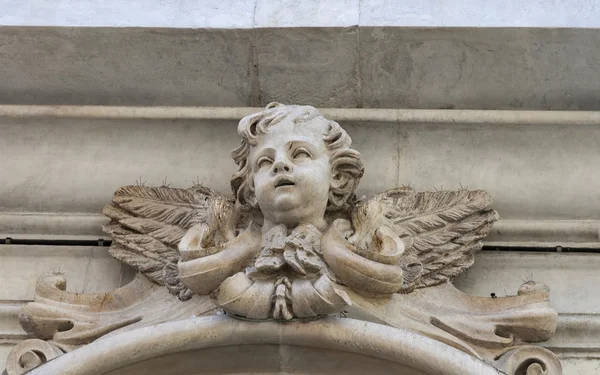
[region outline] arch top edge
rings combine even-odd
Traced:
[[[503,373],[485,362],[450,346],[410,331],[374,323],[345,318],[330,318],[309,322],[292,322],[284,324],[276,322],[258,322],[243,321],[224,316],[209,316],[169,322],[108,336],[57,358],[33,370],[28,374],[95,375],[104,374],[116,369],[154,358],[173,355],[189,351],[236,346],[280,345],[338,351],[370,357],[413,368],[427,374],[436,374],[442,372],[449,374],[464,374],[499,375]]]

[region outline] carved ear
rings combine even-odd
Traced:
[[[364,168],[360,157],[360,153],[352,149],[347,148],[334,151],[330,157],[331,169],[331,174],[329,196],[328,209],[337,209],[342,208],[347,201],[354,193],[354,191],[364,172]]]
[[[248,177],[247,187],[246,192],[245,200],[248,205],[255,209],[258,209],[258,202],[256,197],[255,192],[254,182],[252,178]]]
[[[328,204],[328,208],[335,209],[342,207],[352,192],[351,190],[346,191],[345,187],[348,183],[348,179],[345,175],[334,170],[332,173],[330,181],[329,197]]]

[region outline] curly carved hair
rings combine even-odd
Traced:
[[[251,166],[248,160],[250,152],[250,147],[256,145],[259,137],[267,132],[268,128],[287,118],[297,124],[309,121],[320,116],[328,125],[328,130],[323,134],[323,139],[329,152],[331,169],[333,177],[330,188],[327,209],[332,210],[341,209],[351,198],[364,172],[364,169],[360,153],[350,148],[352,140],[346,132],[337,122],[326,119],[312,106],[285,105],[278,103],[269,103],[263,111],[246,116],[238,124],[238,134],[242,137],[241,145],[232,152],[232,156],[238,167],[238,171],[232,175],[230,184],[237,201],[244,206],[256,206],[256,199],[254,195]]]

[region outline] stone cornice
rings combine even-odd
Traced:
[[[452,124],[494,125],[600,125],[600,111],[543,111],[521,110],[454,110],[432,109],[393,109],[371,108],[320,108],[319,110],[323,115],[336,121],[351,122],[377,122],[381,123]],[[33,118],[37,117],[60,118],[108,119],[119,120],[129,119],[226,120],[233,120],[237,121],[242,117],[262,109],[257,107],[179,107],[175,106],[163,107],[107,106],[75,106],[65,105],[55,106],[33,105],[0,105],[0,117]]]
[[[485,246],[496,247],[542,248],[551,247],[600,249],[600,220],[499,220],[494,226],[492,232],[484,241]],[[108,219],[104,215],[63,213],[7,212],[0,214],[0,240],[8,237],[19,239],[70,240],[84,240],[111,239],[108,235],[102,231],[101,226],[107,223]]]
[[[600,337],[600,314],[559,314],[557,330],[554,336],[549,340],[541,344],[543,346],[557,354],[561,359],[572,358],[600,358],[600,343],[597,338]]]

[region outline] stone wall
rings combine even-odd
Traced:
[[[599,185],[595,169],[598,159],[595,145],[600,143],[600,133],[593,113],[579,118],[573,113],[559,113],[546,119],[537,112],[529,113],[526,120],[519,120],[516,112],[459,112],[450,110],[401,112],[323,109],[324,113],[339,120],[353,138],[355,146],[364,156],[366,171],[357,193],[368,195],[404,184],[410,184],[419,190],[471,188],[489,190],[501,217],[472,269],[455,282],[461,290],[474,295],[514,295],[521,282],[532,279],[549,285],[554,308],[560,313],[558,333],[554,339],[544,345],[558,353],[565,367],[565,374],[588,374],[598,363],[600,348],[597,338],[600,323],[595,278],[600,260],[597,254],[581,252],[599,248],[599,204],[593,188]],[[229,178],[236,168],[228,153],[238,144],[235,118],[251,112],[254,108],[176,108],[166,109],[74,107],[60,109],[61,116],[51,107],[0,107],[4,116],[0,118],[2,150],[1,168],[10,177],[0,187],[0,238],[47,240],[86,240],[109,239],[99,228],[105,220],[100,213],[103,205],[109,202],[113,191],[121,185],[143,183],[154,186],[166,183],[176,187],[187,187],[199,181],[229,195]],[[12,346],[25,337],[17,322],[18,308],[32,299],[37,275],[50,271],[66,272],[69,290],[86,293],[110,290],[123,285],[132,278],[132,271],[107,255],[107,247],[0,245],[2,288],[0,296],[0,350],[4,359]],[[531,252],[491,251],[517,247]],[[414,121],[400,122],[401,113]],[[169,118],[174,112],[187,119]],[[556,252],[557,246],[564,247],[565,252]]]
[[[261,107],[272,101],[339,108],[600,110],[600,7],[590,2],[567,0],[556,1],[502,2],[503,6],[477,1],[405,1],[308,1],[235,0],[121,2],[0,0],[0,105],[76,105]],[[455,282],[462,291],[477,295],[512,295],[524,280],[532,279],[549,285],[555,309],[560,313],[558,335],[544,345],[559,354],[567,375],[596,374],[600,365],[598,293],[595,288],[600,246],[600,174],[600,121],[579,122],[557,114],[556,120],[537,123],[518,121],[400,121],[384,115],[379,121],[359,117],[340,119],[366,160],[366,173],[357,193],[367,195],[407,183],[419,190],[460,188],[485,189],[491,193],[501,217],[473,268]],[[239,142],[235,131],[237,116],[214,118],[84,117],[14,115],[8,107],[0,106],[0,238],[47,240],[93,240],[103,237],[101,209],[118,186],[140,183],[186,187],[197,181],[229,193],[229,179],[235,167],[228,154]],[[109,257],[105,246],[33,246],[0,244],[0,369],[11,347],[25,337],[17,322],[18,308],[31,299],[36,276],[45,271],[66,271],[70,290],[80,292],[108,291],[131,280],[131,270]],[[513,112],[506,112],[507,119],[520,117]],[[529,251],[490,251],[513,248]]]

